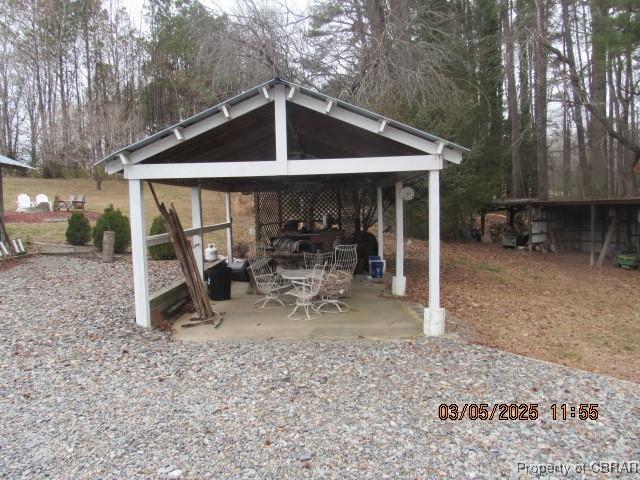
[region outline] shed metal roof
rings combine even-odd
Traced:
[[[32,169],[34,168],[22,162],[8,158],[8,157],[1,155],[0,156],[0,165],[4,165],[8,166],[21,168],[26,169]]]
[[[626,197],[604,198],[594,198],[596,199],[555,197],[544,200],[535,198],[500,199],[492,202],[491,207],[501,209],[514,207],[541,206],[578,206],[601,205],[619,206],[626,205],[640,205],[640,197]]]

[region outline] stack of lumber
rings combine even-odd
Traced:
[[[173,204],[167,209],[164,204],[160,202],[151,183],[148,183],[156,204],[163,218],[170,239],[184,275],[186,284],[195,309],[197,314],[196,320],[200,320],[199,325],[204,323],[211,324],[218,328],[221,322],[221,318],[216,316],[212,309],[203,280],[198,269],[191,245],[186,237],[182,226]]]
[[[17,239],[11,240],[8,234],[2,215],[0,215],[0,259],[6,259],[13,256],[18,255],[22,255],[26,253],[26,251],[21,240]]]

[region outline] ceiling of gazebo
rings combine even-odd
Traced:
[[[131,170],[132,178],[143,173],[151,178],[220,177],[235,170],[245,176],[250,165],[236,167],[235,162],[245,163],[271,161],[283,162],[283,158],[293,161],[312,159],[333,161],[333,174],[343,171],[363,171],[362,158],[378,159],[369,171],[390,171],[380,159],[406,157],[398,167],[399,171],[413,170],[413,165],[420,171],[438,167],[436,163],[425,164],[420,157],[440,155],[441,161],[459,163],[467,149],[454,143],[343,101],[278,78],[274,78],[159,132],[110,154],[97,164],[103,164],[109,173]],[[358,167],[340,168],[339,159],[351,158]],[[307,167],[299,162],[292,165],[293,175],[299,175]],[[262,164],[262,176],[278,174],[279,170],[267,167]],[[177,165],[184,164],[189,172],[166,168],[167,164]],[[212,165],[204,172],[197,169],[200,162]],[[159,165],[158,169],[149,169],[153,165]],[[316,164],[316,174],[320,173]]]
[[[145,164],[216,162],[255,161],[276,160],[274,108],[274,103],[270,103],[242,116],[231,120],[215,129],[180,143],[139,163]],[[422,152],[392,140],[294,104],[287,104],[287,117],[288,159],[351,158],[377,156],[418,155]]]

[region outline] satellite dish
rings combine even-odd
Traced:
[[[401,197],[404,201],[410,201],[414,199],[415,195],[415,191],[412,187],[406,186],[401,189],[400,195]]]

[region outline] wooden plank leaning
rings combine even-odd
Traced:
[[[222,317],[214,312],[209,301],[203,279],[201,278],[192,249],[188,240],[184,233],[182,226],[173,204],[168,210],[164,203],[159,201],[153,186],[149,181],[149,186],[155,202],[163,218],[170,239],[184,275],[186,284],[195,309],[198,315],[191,320],[200,320],[196,323],[184,325],[182,327],[191,327],[204,324],[211,324],[216,328],[222,323]]]

